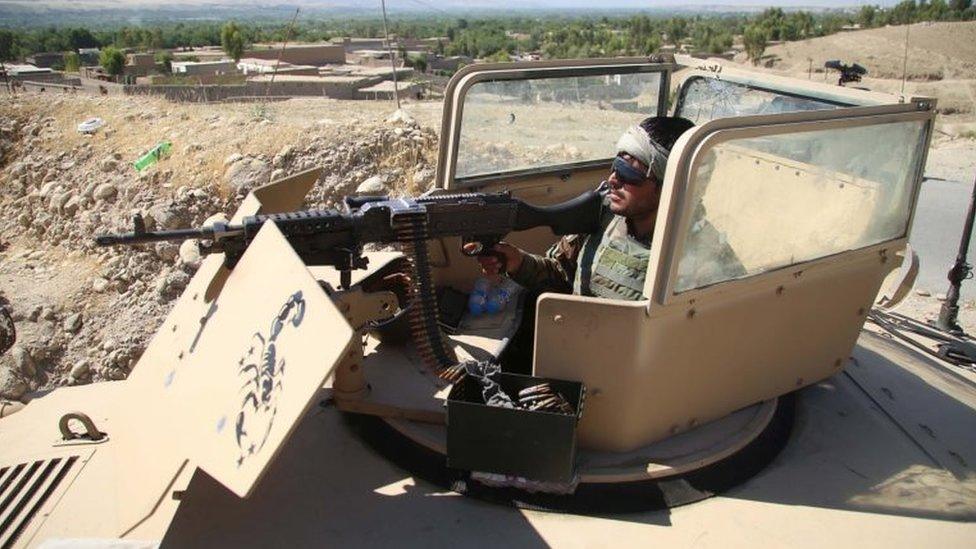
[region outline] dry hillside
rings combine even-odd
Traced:
[[[906,29],[909,37],[909,46],[905,90],[909,94],[938,97],[941,113],[952,116],[941,120],[953,133],[973,129],[976,121],[976,22],[946,22],[942,23],[920,23],[909,26],[889,27],[842,33],[808,40],[778,44],[765,49],[764,64],[775,71],[807,79],[812,62],[813,71],[812,78],[836,81],[836,71],[823,72],[823,63],[834,58],[846,63],[857,62],[869,71],[863,85],[875,90],[897,93],[901,90],[905,51]],[[740,54],[735,61],[746,63],[745,54]]]

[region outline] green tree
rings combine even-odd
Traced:
[[[241,30],[235,22],[231,21],[224,25],[221,30],[221,45],[225,53],[232,58],[235,62],[239,61],[244,51],[244,37]]]
[[[0,62],[6,61],[10,61],[14,59],[14,33],[8,30],[0,29]]]
[[[80,56],[75,52],[70,52],[65,55],[64,68],[65,72],[77,73],[80,69],[81,61]]]
[[[163,71],[168,74],[172,73],[172,62],[174,57],[172,53],[168,51],[164,51],[160,52],[157,52],[154,56],[155,61],[163,65]]]
[[[764,53],[767,43],[767,38],[766,31],[761,27],[757,25],[751,25],[745,29],[743,36],[743,44],[749,58],[754,65],[758,65]]]
[[[427,70],[427,61],[425,55],[410,55],[405,58],[405,64],[411,67],[417,71],[424,74]]]
[[[99,60],[101,67],[110,75],[115,76],[122,73],[125,62],[125,56],[119,49],[110,46],[101,50]]]
[[[876,18],[878,15],[878,10],[876,6],[872,5],[864,5],[860,7],[856,20],[862,27],[867,28],[875,26]]]
[[[4,74],[4,79],[9,91],[10,83],[8,79],[4,62],[12,60],[14,57],[14,35],[11,31],[0,29],[0,69]]]
[[[949,0],[949,8],[954,12],[960,15],[970,7],[972,6],[972,0]]]

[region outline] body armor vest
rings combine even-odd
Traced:
[[[600,239],[594,233],[588,237],[581,252],[574,282],[574,294],[628,300],[637,300],[644,299],[643,292],[650,251],[649,247],[628,234],[626,218],[610,214]]]

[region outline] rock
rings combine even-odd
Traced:
[[[157,204],[149,209],[149,216],[151,216],[157,228],[169,230],[183,228],[189,223],[183,211],[171,205],[161,204]]]
[[[118,193],[117,187],[112,183],[104,183],[97,187],[94,192],[94,198],[97,200],[106,200],[106,201],[114,199]]]
[[[25,228],[29,227],[32,219],[29,213],[21,213],[17,219],[18,224]]]
[[[924,297],[930,297],[931,293],[927,290],[923,289],[917,289],[915,293],[919,296]]]
[[[239,192],[246,192],[257,186],[263,185],[269,182],[271,171],[271,167],[265,162],[256,158],[251,158],[239,161],[229,166],[226,171],[224,177],[226,182],[232,190]]]
[[[50,210],[56,212],[62,212],[64,209],[64,207],[72,197],[72,192],[63,192],[53,195],[50,204]]]
[[[90,372],[90,363],[87,359],[83,358],[75,362],[70,371],[70,377],[74,380],[79,380],[88,376]]]
[[[273,182],[278,180],[284,177],[285,175],[285,170],[278,168],[280,169],[275,169],[272,173],[269,179]]]
[[[239,153],[233,153],[225,158],[224,163],[225,166],[229,166],[245,158]]]
[[[73,196],[62,206],[62,212],[67,216],[74,216],[80,208],[80,200],[77,196]]]
[[[355,190],[356,194],[363,194],[370,195],[383,194],[387,193],[387,189],[381,176],[376,175],[369,178],[360,183]]]
[[[41,319],[49,321],[53,321],[56,317],[56,313],[52,307],[44,307],[39,315]]]
[[[177,297],[187,285],[190,279],[189,275],[181,271],[177,270],[175,271],[167,271],[158,276],[154,283],[154,288],[156,293],[160,300],[164,302]]]
[[[271,163],[275,166],[278,166],[286,160],[292,156],[293,152],[293,148],[290,146],[284,146],[274,157]]]
[[[942,302],[946,301],[947,297],[948,296],[944,293],[939,293],[935,296],[938,301]]]
[[[32,322],[37,322],[44,310],[42,306],[36,305],[31,311],[28,315],[28,320]]]
[[[15,400],[19,400],[26,392],[28,388],[27,384],[16,374],[12,368],[8,368],[0,365],[0,398]]]
[[[198,268],[202,259],[196,242],[192,240],[185,240],[179,247],[178,254],[180,259],[183,264],[190,266],[194,268]]]
[[[110,156],[103,159],[99,164],[99,168],[102,172],[107,173],[115,171],[118,167],[118,160]]]
[[[63,325],[64,329],[68,332],[73,334],[78,332],[81,329],[83,321],[82,314],[80,313],[75,313],[70,315],[64,320]]]
[[[18,344],[10,350],[10,355],[17,370],[25,376],[32,377],[36,374],[36,366],[28,350]]]
[[[407,125],[411,125],[416,123],[414,118],[408,113],[404,109],[399,109],[396,111],[386,119],[386,123],[401,123]]]
[[[159,242],[154,247],[155,254],[164,261],[172,263],[179,254],[179,247],[177,244],[170,242]]]
[[[426,186],[433,182],[435,175],[435,170],[428,168],[423,168],[415,172],[413,178],[414,183],[421,186]]]
[[[92,284],[92,290],[98,293],[101,293],[107,290],[109,286],[109,281],[101,277],[96,277]]]
[[[52,193],[59,184],[58,181],[49,181],[42,186],[39,191],[39,195],[41,198],[45,198]]]
[[[223,213],[217,213],[210,216],[203,221],[203,226],[211,226],[215,223],[228,223],[228,217]]]
[[[123,369],[117,368],[111,368],[107,370],[106,375],[110,380],[121,380],[126,379],[127,375],[127,371]]]

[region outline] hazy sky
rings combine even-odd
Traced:
[[[628,9],[682,7],[725,6],[746,7],[769,6],[796,7],[848,7],[866,4],[891,5],[897,0],[876,1],[842,0],[690,0],[686,1],[666,0],[653,1],[643,0],[614,0],[596,3],[592,0],[522,0],[516,5],[523,8],[564,9],[604,9],[623,8]],[[0,0],[0,7],[17,5],[37,7],[42,5],[79,8],[96,7],[113,7],[164,6],[173,7],[181,5],[196,6],[211,4],[230,6],[237,4],[249,6],[268,5],[286,6],[290,5],[327,8],[332,7],[356,7],[367,9],[373,4],[380,5],[378,0],[164,0]],[[387,0],[387,8],[420,8],[424,4],[443,9],[486,8],[511,9],[512,5],[503,5],[495,0],[425,0],[421,2],[414,0]]]

